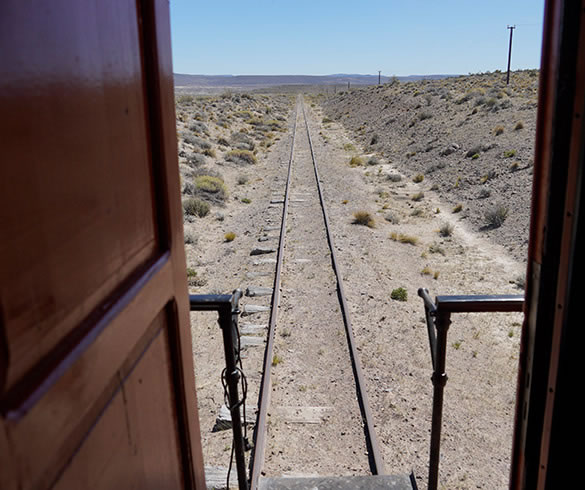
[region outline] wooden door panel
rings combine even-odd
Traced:
[[[94,421],[110,398],[128,368],[150,339],[152,329],[161,329],[152,319],[156,317],[170,299],[168,292],[171,284],[170,264],[167,259],[160,265],[155,266],[158,270],[147,272],[155,276],[140,289],[140,296],[132,297],[133,291],[123,295],[111,311],[113,319],[104,318],[102,326],[98,323],[86,341],[79,345],[79,349],[86,348],[82,354],[74,352],[71,359],[65,358],[61,360],[61,367],[53,371],[56,381],[45,391],[42,385],[38,387],[23,402],[16,405],[18,409],[6,414],[6,431],[13,442],[18,461],[19,473],[34,488],[48,484],[52,481],[58,468],[64,465],[78,444],[79,438],[89,431]],[[36,441],[34,448],[29,444],[32,439]]]
[[[7,154],[13,157],[13,165],[3,165],[0,177],[3,197],[9,205],[0,210],[4,235],[12,238],[0,242],[0,267],[11,280],[3,292],[5,338],[12,356],[5,382],[9,390],[68,333],[80,323],[125,277],[152,256],[157,246],[152,175],[146,118],[144,85],[135,2],[111,0],[90,9],[91,18],[81,2],[71,2],[71,12],[57,11],[59,28],[39,17],[27,32],[36,41],[24,59],[21,50],[3,50],[4,65],[17,67],[25,63],[51,75],[43,87],[28,86],[24,77],[20,89],[12,89],[11,97],[3,100],[10,118],[2,118],[0,125]],[[22,26],[7,20],[4,34],[20,41]],[[60,72],[47,64],[54,61],[57,47]]]
[[[118,388],[92,431],[84,442],[75,458],[60,477],[54,488],[108,489],[115,488],[134,489],[146,489],[181,488],[183,479],[179,455],[179,442],[173,416],[174,403],[167,329],[167,323],[163,316],[155,322],[154,337]]]
[[[195,393],[176,143],[168,6],[167,0],[57,0],[53,2],[9,0],[0,3],[0,133],[4,136],[0,172],[0,466],[0,486],[7,489],[50,488],[203,488],[204,482]]]

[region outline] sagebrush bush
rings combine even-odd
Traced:
[[[190,155],[187,157],[187,164],[192,167],[198,167],[202,166],[206,164],[206,159],[204,155],[199,153],[195,153]]]
[[[489,210],[485,214],[485,219],[488,226],[492,228],[497,228],[502,226],[508,216],[509,210],[506,206],[502,205],[498,205],[493,208]]]
[[[176,102],[180,104],[189,105],[190,105],[194,102],[194,98],[195,99],[193,95],[181,95],[176,98]]]
[[[449,223],[445,223],[439,230],[439,234],[444,237],[448,237],[452,235],[454,227]]]
[[[256,156],[250,150],[240,149],[230,150],[226,156],[226,160],[237,164],[242,165],[256,164],[257,162]]]
[[[240,185],[244,185],[248,183],[249,179],[247,175],[241,174],[237,176],[237,184]]]
[[[210,211],[210,207],[209,203],[197,198],[187,198],[183,203],[183,207],[185,214],[194,216],[203,217],[207,215]]]
[[[361,157],[355,156],[350,159],[349,164],[352,167],[363,166],[364,164],[363,160]]]
[[[193,245],[198,243],[198,237],[193,231],[189,230],[185,230],[184,233],[184,243],[187,244]]]
[[[196,177],[194,182],[196,193],[203,197],[214,200],[225,201],[228,194],[227,189],[222,179],[219,177],[207,175],[201,175]]]

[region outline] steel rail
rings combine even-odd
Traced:
[[[274,338],[280,295],[280,286],[284,247],[286,236],[286,223],[288,211],[290,188],[294,155],[294,149],[300,105],[304,119],[323,217],[328,244],[331,252],[332,265],[336,278],[338,295],[347,338],[354,377],[356,384],[356,392],[364,426],[371,472],[375,475],[384,474],[384,467],[378,439],[374,429],[373,417],[367,397],[365,380],[360,363],[343,286],[342,277],[336,254],[318,170],[308,123],[302,99],[297,102],[284,200],[281,225],[270,317],[264,361],[263,373],[260,390],[257,421],[254,434],[254,446],[250,464],[250,490],[256,490],[263,467],[266,444],[266,422],[269,403],[271,383],[271,369]]]
[[[366,383],[360,364],[348,307],[344,290],[342,275],[335,251],[334,243],[319,175],[317,161],[315,156],[309,127],[303,103],[301,106],[305,123],[313,165],[325,226],[329,247],[331,251],[331,259],[337,282],[337,289],[349,347],[352,365],[356,382],[356,390],[363,419],[371,470],[374,475],[381,475],[385,473],[383,460],[377,435],[374,429],[374,421],[367,395]]]
[[[284,199],[276,266],[271,303],[271,311],[267,335],[267,340],[264,358],[263,371],[259,396],[257,421],[254,432],[254,445],[250,461],[250,489],[255,490],[258,486],[258,482],[264,463],[266,440],[266,425],[270,394],[271,382],[271,373],[274,339],[274,334],[280,298],[281,271],[283,261],[290,188],[298,114],[298,101],[295,113],[293,131]]]

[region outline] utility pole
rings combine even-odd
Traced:
[[[378,85],[382,84],[381,83],[381,70],[378,70]]]
[[[511,59],[512,45],[513,31],[516,27],[515,25],[513,26],[508,25],[507,27],[510,31],[509,46],[508,56],[507,77],[506,82],[507,86],[509,84],[510,74]]]

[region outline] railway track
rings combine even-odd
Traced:
[[[260,389],[257,420],[254,436],[254,447],[250,461],[250,483],[252,489],[258,488],[261,476],[276,477],[283,474],[336,475],[384,474],[384,467],[353,333],[350,315],[331,231],[303,99],[299,97],[297,101],[286,184],[282,200],[282,217],[271,308]]]

